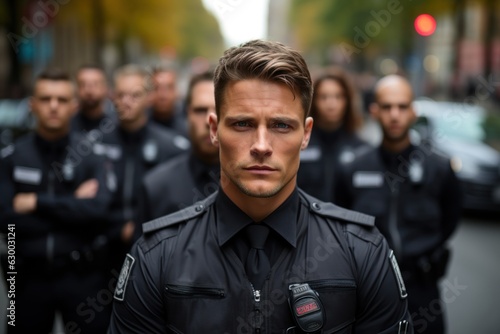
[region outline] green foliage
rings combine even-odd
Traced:
[[[56,19],[61,20],[71,20],[78,19],[91,32],[95,27],[96,11],[100,11],[103,22],[96,22],[101,28],[104,39],[117,39],[122,42],[131,37],[140,39],[142,45],[147,51],[155,53],[164,50],[169,50],[181,59],[187,59],[198,56],[212,58],[220,55],[224,48],[223,39],[217,22],[214,16],[203,7],[201,0],[185,0],[181,1],[171,0],[95,0],[89,1],[75,0],[62,7],[61,14]]]

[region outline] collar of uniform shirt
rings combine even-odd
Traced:
[[[400,152],[393,152],[387,151],[381,144],[378,149],[380,156],[386,167],[396,169],[396,171],[401,162],[399,159],[403,159],[404,160],[409,161],[410,155],[413,150],[414,150],[415,146],[411,143],[409,146],[404,149]]]
[[[217,221],[217,229],[219,245],[222,246],[244,228],[253,222],[251,218],[238,208],[227,196],[220,188],[215,202],[215,206]],[[296,234],[299,209],[299,197],[297,187],[291,195],[272,213],[262,221],[266,224],[294,248],[296,247],[297,234]]]
[[[43,152],[48,153],[54,152],[55,153],[59,154],[63,153],[69,144],[70,142],[70,138],[69,134],[65,135],[59,139],[53,141],[49,141],[43,138],[38,134],[35,134],[35,141],[38,146]]]

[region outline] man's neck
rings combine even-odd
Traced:
[[[85,118],[92,120],[96,120],[102,118],[104,115],[104,107],[101,103],[100,105],[94,108],[88,109],[84,109],[86,110],[81,109],[80,111]]]
[[[292,193],[295,188],[296,180],[291,181],[277,194],[271,197],[255,197],[247,195],[241,192],[238,187],[224,176],[222,171],[220,184],[224,192],[232,202],[255,222],[260,222],[270,215],[273,212],[282,204],[283,204]]]
[[[147,122],[147,118],[145,116],[133,122],[122,122],[120,123],[120,127],[126,132],[131,133],[136,132],[141,129],[145,126]]]
[[[412,144],[408,135],[400,140],[389,140],[385,138],[383,139],[382,143],[382,147],[387,151],[393,153],[397,153],[401,152]]]
[[[37,135],[41,137],[43,139],[50,142],[55,141],[56,141],[63,138],[69,134],[69,127],[62,128],[57,131],[49,131],[40,127],[39,126],[36,130]]]
[[[153,110],[153,113],[152,118],[157,121],[161,123],[167,123],[169,122],[173,119],[174,115],[174,110],[165,112],[164,111],[160,112],[155,110]]]

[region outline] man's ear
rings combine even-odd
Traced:
[[[219,147],[218,132],[218,121],[217,116],[215,113],[211,112],[208,115],[208,121],[210,132],[210,136],[212,144],[218,147]]]
[[[311,117],[307,117],[305,121],[304,137],[303,138],[301,145],[301,150],[304,150],[308,145],[312,131],[313,125],[313,118]]]

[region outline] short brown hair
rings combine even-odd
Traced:
[[[65,81],[72,82],[71,76],[70,76],[68,72],[63,70],[59,68],[48,68],[39,73],[35,81],[43,80],[60,81]]]
[[[224,93],[227,86],[230,82],[252,79],[257,79],[287,85],[293,93],[299,95],[305,116],[304,119],[308,115],[312,99],[312,80],[306,63],[300,53],[278,42],[273,42],[258,40],[253,40],[239,46],[228,49],[220,59],[215,71],[214,81],[215,91],[216,112],[218,117],[220,116],[220,109],[224,101]]]
[[[332,80],[338,83],[342,88],[344,92],[346,101],[346,108],[342,122],[342,128],[343,128],[350,133],[353,133],[361,127],[363,121],[359,105],[359,101],[353,84],[347,73],[339,67],[334,67],[329,69],[315,80],[314,85],[314,89],[313,102],[311,106],[311,115],[314,119],[318,112],[315,102],[319,86],[326,80]]]
[[[138,76],[143,78],[144,84],[143,88],[147,91],[151,91],[153,86],[152,83],[151,74],[143,67],[139,65],[135,64],[129,64],[121,67],[115,70],[114,77],[115,85],[117,80],[121,77],[126,76]]]
[[[66,71],[60,68],[54,67],[56,68],[48,68],[44,70],[36,76],[33,87],[33,94],[34,94],[36,90],[36,86],[39,81],[47,80],[52,81],[61,81],[69,83],[73,88],[73,95],[74,93],[74,83],[69,73],[69,72]]]

